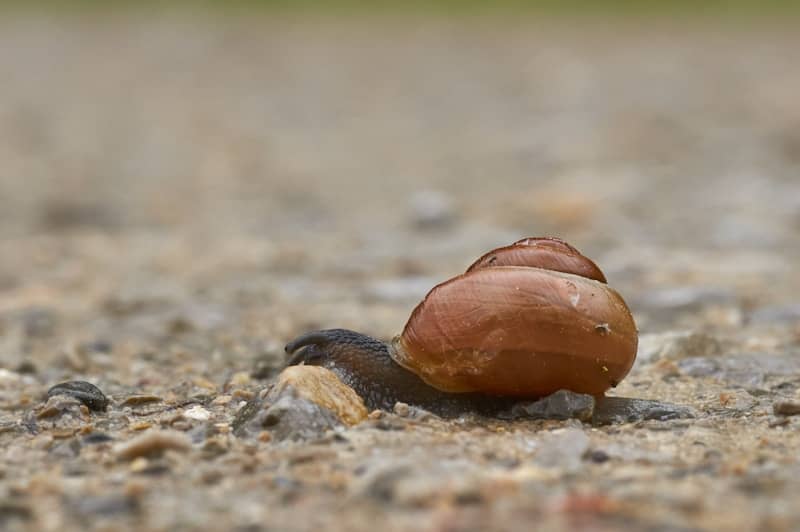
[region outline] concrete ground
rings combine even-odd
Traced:
[[[115,16],[8,15],[0,18],[0,526],[10,530],[373,530],[377,524],[388,530],[792,530],[800,529],[800,415],[800,275],[800,71],[795,65],[800,34],[787,27],[629,22],[616,24],[544,19],[301,18],[282,16],[150,16],[139,13]],[[273,379],[283,361],[282,345],[298,333],[321,327],[347,327],[387,339],[399,332],[413,307],[434,284],[455,275],[488,249],[531,235],[560,235],[595,260],[631,306],[641,333],[637,364],[613,395],[660,400],[692,407],[695,418],[592,425],[576,421],[506,421],[469,416],[450,421],[392,414],[301,442],[235,437],[230,430],[237,411]],[[46,406],[49,387],[68,380],[91,381],[111,400],[107,411]],[[164,430],[154,455],[125,448],[136,436]]]

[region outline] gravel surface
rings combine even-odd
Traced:
[[[629,23],[617,27],[546,21],[351,20],[250,17],[48,17],[18,14],[0,17],[0,526],[8,530],[375,530],[570,530],[800,530],[800,275],[800,70],[795,65],[800,35],[788,29]],[[560,235],[595,260],[631,306],[641,333],[637,365],[611,395],[677,404],[689,414],[598,423],[576,419],[501,420],[467,416],[447,421],[405,405],[344,425],[289,386],[270,388],[283,362],[285,341],[311,328],[346,327],[386,339],[400,331],[411,310],[431,286],[458,273],[488,249],[531,235]],[[286,415],[315,421],[304,430],[294,430]],[[358,410],[350,397],[328,403]],[[274,390],[274,410],[258,410]]]

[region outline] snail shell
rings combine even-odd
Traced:
[[[467,273],[481,268],[503,266],[521,266],[536,267],[559,272],[570,273],[605,283],[607,282],[603,273],[595,263],[583,255],[576,249],[562,240],[550,237],[542,237],[536,238],[530,237],[518,241],[508,246],[495,249],[483,255],[467,269]]]
[[[621,296],[605,284],[605,277],[595,264],[572,247],[558,239],[524,239],[512,245],[491,251],[476,261],[464,274],[436,286],[414,310],[401,335],[393,340],[390,352],[395,361],[437,389],[449,392],[478,392],[493,395],[539,397],[564,389],[597,395],[616,385],[630,370],[636,356],[637,332],[633,317]]]

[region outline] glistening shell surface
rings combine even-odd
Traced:
[[[540,397],[564,388],[583,393],[600,394],[618,383],[629,371],[635,358],[637,343],[636,327],[628,308],[617,292],[600,282],[575,275],[528,267],[504,266],[477,269],[434,287],[414,311],[403,332],[393,343],[393,356],[398,363],[417,374],[430,385],[448,392],[480,392],[505,396]]]

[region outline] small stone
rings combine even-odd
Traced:
[[[800,415],[800,402],[794,401],[780,400],[773,403],[773,411],[775,415],[790,416]]]
[[[107,434],[100,432],[93,432],[83,437],[82,442],[85,444],[98,444],[105,443],[113,441],[113,438]]]
[[[233,386],[245,386],[251,383],[251,375],[247,372],[241,371],[241,372],[234,373],[230,379],[229,384]]]
[[[28,360],[23,360],[16,366],[15,371],[21,374],[37,374],[37,367],[32,361]]]
[[[267,407],[255,420],[258,436],[264,428],[270,431],[274,439],[278,441],[287,440],[299,441],[313,439],[322,437],[327,431],[341,426],[341,420],[332,412],[311,401],[296,395],[293,389],[277,398],[276,402]]]
[[[77,429],[56,429],[51,432],[52,437],[55,439],[65,439],[70,438],[76,434]]]
[[[207,421],[210,417],[210,412],[201,406],[196,405],[191,408],[183,412],[183,414],[186,418],[198,421]]]
[[[0,389],[19,383],[22,379],[21,375],[18,373],[0,367]]]
[[[730,411],[735,412],[744,412],[752,410],[757,403],[756,399],[751,394],[744,390],[740,389],[721,392],[718,397],[720,405]]]
[[[169,430],[153,430],[136,437],[129,441],[120,443],[114,447],[114,453],[118,458],[126,460],[132,460],[139,457],[157,456],[168,450],[183,452],[188,451],[191,447],[191,443],[188,437],[180,432]]]
[[[514,405],[509,414],[501,414],[500,417],[515,419],[554,419],[558,420],[575,419],[586,421],[591,419],[594,411],[595,399],[590,395],[577,393],[566,390],[560,390],[548,396],[533,402],[521,402]]]
[[[144,471],[149,465],[149,460],[146,458],[141,456],[136,458],[130,463],[129,470],[133,473],[138,473]]]
[[[414,406],[401,402],[397,402],[393,407],[393,413],[402,418],[407,418],[422,421],[434,418],[434,414],[422,408]]]
[[[238,412],[233,423],[234,433],[241,437],[258,438],[262,431],[268,429],[275,441],[290,440],[304,440],[321,437],[329,430],[339,428],[343,425],[354,425],[367,417],[367,411],[360,397],[350,388],[342,383],[333,372],[321,367],[304,365],[287,367],[280,375],[277,383],[266,393],[259,393]]]
[[[769,421],[768,426],[771,428],[786,426],[790,423],[790,419],[786,416],[774,418]]]
[[[53,417],[59,416],[73,407],[77,412],[81,412],[78,408],[78,401],[75,399],[69,398],[65,401],[59,400],[59,397],[51,397],[36,413],[36,419],[47,419]]]
[[[232,398],[247,401],[253,398],[255,394],[252,391],[239,389],[240,390],[235,390],[231,393]]]
[[[131,407],[164,401],[161,397],[155,395],[145,394],[140,394],[138,395],[133,395],[126,398],[120,405],[122,407]]]
[[[211,458],[219,456],[228,452],[229,450],[227,439],[223,437],[218,436],[207,439],[202,446],[203,455],[207,458]]]
[[[233,399],[231,395],[223,395],[216,397],[211,403],[211,405],[216,406],[221,406],[228,405],[232,400]]]
[[[92,384],[84,381],[70,381],[58,384],[50,388],[47,393],[48,398],[58,395],[66,395],[76,399],[85,405],[90,409],[96,411],[103,411],[107,408],[109,401],[99,388]]]
[[[169,423],[170,427],[176,430],[181,431],[188,431],[192,428],[192,424],[187,419],[182,416],[174,419]]]
[[[0,525],[4,525],[8,524],[12,530],[15,529],[15,525],[14,521],[28,521],[33,519],[34,514],[31,508],[27,505],[19,501],[4,498],[4,500],[0,501]]]
[[[603,463],[607,462],[610,458],[609,454],[604,451],[600,449],[590,451],[585,454],[585,458],[589,460],[594,463]]]
[[[203,388],[207,390],[216,390],[216,385],[209,380],[203,377],[197,377],[192,380],[194,385],[200,388]]]
[[[596,401],[592,422],[601,425],[607,424],[631,422],[645,420],[657,420],[662,421],[666,420],[692,418],[697,416],[690,407],[663,402],[650,400],[619,397],[602,397]]]
[[[368,413],[362,399],[356,394],[354,390],[340,381],[333,372],[318,366],[290,366],[281,373],[275,386],[268,397],[279,397],[288,388],[294,389],[300,397],[304,398],[332,412],[347,425],[354,425],[365,419]]]

